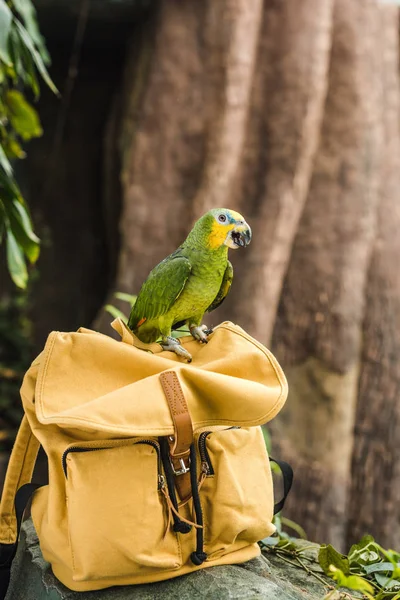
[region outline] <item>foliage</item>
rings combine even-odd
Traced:
[[[319,562],[325,573],[334,579],[338,586],[362,592],[365,598],[374,598],[378,600],[400,600],[400,553],[390,550],[383,549],[372,537],[367,535],[362,538],[360,542],[352,546],[347,556],[341,555],[330,545],[322,546],[319,553]],[[328,595],[329,598],[334,598]]]
[[[299,525],[287,520],[279,514],[274,516],[274,523],[276,527],[276,533],[272,536],[266,538],[259,543],[263,552],[267,554],[274,554],[282,560],[293,566],[303,569],[310,575],[314,577],[328,589],[333,589],[328,580],[324,578],[324,573],[322,568],[318,563],[318,544],[312,543],[293,537],[281,529],[284,524],[288,529],[293,529],[295,533],[305,539],[305,532]]]
[[[24,374],[31,361],[32,346],[31,341],[31,324],[26,315],[28,299],[27,293],[17,292],[10,298],[3,298],[0,303],[0,416],[0,450],[11,448],[17,430],[22,416],[22,407],[19,401],[19,392]]]
[[[26,259],[31,263],[35,263],[39,254],[39,240],[33,231],[30,214],[15,179],[12,161],[26,157],[21,143],[42,135],[42,130],[38,114],[21,90],[26,90],[36,101],[39,96],[39,75],[53,92],[58,93],[46,69],[49,59],[43,40],[39,32],[36,19],[36,12],[31,0],[0,0],[0,242],[5,238],[7,249],[7,263],[10,274],[15,284],[21,288],[26,288],[28,277]]]
[[[277,529],[276,534],[259,542],[264,552],[273,553],[294,566],[304,569],[309,574],[317,578],[329,591],[323,600],[350,600],[358,598],[381,600],[400,600],[400,553],[390,550],[385,550],[369,535],[365,536],[350,548],[348,555],[341,554],[332,545],[322,545],[316,553],[317,544],[299,543],[299,540],[282,530],[282,524],[294,530],[299,537],[305,537],[304,531],[296,524],[278,515],[273,519]],[[333,580],[335,585],[329,585],[329,580],[323,579],[324,575]]]

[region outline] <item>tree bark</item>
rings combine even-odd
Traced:
[[[283,281],[287,268],[294,237],[307,195],[314,157],[318,142],[326,94],[331,36],[333,2],[329,0],[290,0],[286,2],[265,2],[253,91],[251,116],[243,158],[238,205],[253,226],[254,240],[245,255],[237,257],[238,268],[236,276],[241,286],[224,309],[224,315],[242,324],[266,344],[270,341]]]
[[[262,0],[225,0],[221,2],[209,2],[205,29],[207,54],[205,64],[207,79],[206,83],[208,94],[206,98],[208,107],[206,136],[207,140],[206,148],[207,152],[202,181],[194,202],[194,215],[196,219],[212,208],[229,206],[233,195],[242,156],[253,81],[253,75],[258,44],[263,5]]]
[[[134,76],[126,78],[125,97],[129,99],[123,122],[124,129],[122,162],[123,210],[121,221],[121,250],[116,289],[122,291],[137,291],[152,267],[177,247],[184,238],[191,225],[190,203],[197,189],[204,157],[204,71],[202,60],[204,21],[203,10],[199,3],[170,1],[161,3],[154,31],[144,35],[139,61],[134,57],[133,65],[128,65],[127,72],[133,69]]]
[[[383,96],[381,100],[380,114],[384,127],[384,141],[381,158],[381,172],[382,176],[377,236],[375,240],[365,295],[366,307],[364,318],[360,376],[359,380],[349,510],[348,544],[352,543],[367,532],[375,536],[379,542],[386,547],[397,546],[400,535],[399,509],[400,503],[400,465],[398,460],[400,449],[400,374],[399,367],[400,345],[399,329],[400,319],[400,273],[397,265],[400,254],[400,209],[398,202],[400,191],[400,140],[399,117],[400,113],[399,74],[398,8],[386,7],[381,9],[380,27],[382,32],[381,68]]]
[[[336,547],[343,548],[346,529],[350,468],[353,446],[353,432],[360,366],[366,278],[375,231],[380,175],[381,127],[379,58],[382,36],[379,26],[379,10],[373,2],[338,0],[335,5],[333,39],[328,92],[320,143],[315,161],[310,190],[293,249],[274,333],[273,346],[285,369],[291,391],[288,407],[274,428],[275,440],[293,463],[296,471],[296,482],[289,508],[289,515],[304,526],[309,536],[318,541],[329,539]]]

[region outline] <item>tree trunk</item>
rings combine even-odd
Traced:
[[[270,341],[283,281],[290,256],[293,240],[307,195],[314,156],[318,142],[327,86],[332,20],[332,0],[294,0],[286,2],[266,2],[264,12],[252,98],[252,108],[242,165],[238,205],[253,225],[254,241],[246,254],[238,257],[237,279],[239,283],[224,309],[224,315],[242,324],[265,343]]]
[[[349,513],[348,544],[352,543],[367,532],[375,536],[380,544],[397,548],[400,535],[400,524],[398,514],[400,503],[400,465],[398,459],[400,448],[400,377],[399,368],[400,346],[399,326],[400,322],[400,273],[397,265],[400,254],[400,209],[398,202],[400,191],[400,133],[399,126],[400,104],[399,90],[398,9],[385,7],[382,11],[380,26],[383,40],[381,73],[384,95],[381,99],[380,113],[384,126],[384,139],[381,169],[382,176],[377,236],[375,240],[365,296],[366,300],[357,409]]]
[[[366,278],[375,231],[376,209],[379,197],[381,137],[380,53],[382,34],[379,28],[379,9],[371,2],[339,0],[335,4],[333,38],[328,92],[320,143],[315,161],[309,195],[294,245],[274,334],[273,347],[285,366],[291,392],[288,407],[274,428],[276,441],[295,466],[296,482],[289,509],[289,516],[303,525],[311,538],[321,542],[328,539],[339,548],[343,548],[346,530],[350,467],[353,448],[353,430],[357,399],[364,312]]]

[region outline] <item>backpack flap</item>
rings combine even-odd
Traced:
[[[159,375],[166,371],[174,371],[178,377],[192,420],[194,432],[217,426],[237,426],[246,427],[260,425],[272,419],[284,404],[287,394],[287,382],[278,362],[268,350],[238,327],[229,323],[223,323],[214,330],[207,345],[200,344],[190,337],[180,339],[194,357],[191,364],[185,363],[173,353],[163,351],[156,354],[139,349],[127,342],[118,342],[108,336],[88,331],[73,333],[54,332],[49,336],[41,360],[35,394],[36,417],[41,424],[53,424],[63,428],[86,431],[93,435],[119,437],[148,435],[155,436],[174,435],[174,423]]]

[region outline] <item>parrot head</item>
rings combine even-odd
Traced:
[[[251,240],[251,229],[241,214],[233,210],[225,208],[219,208],[211,210],[198,220],[194,229],[201,228],[206,237],[207,244],[210,248],[215,249],[224,246],[234,249],[247,246]]]

